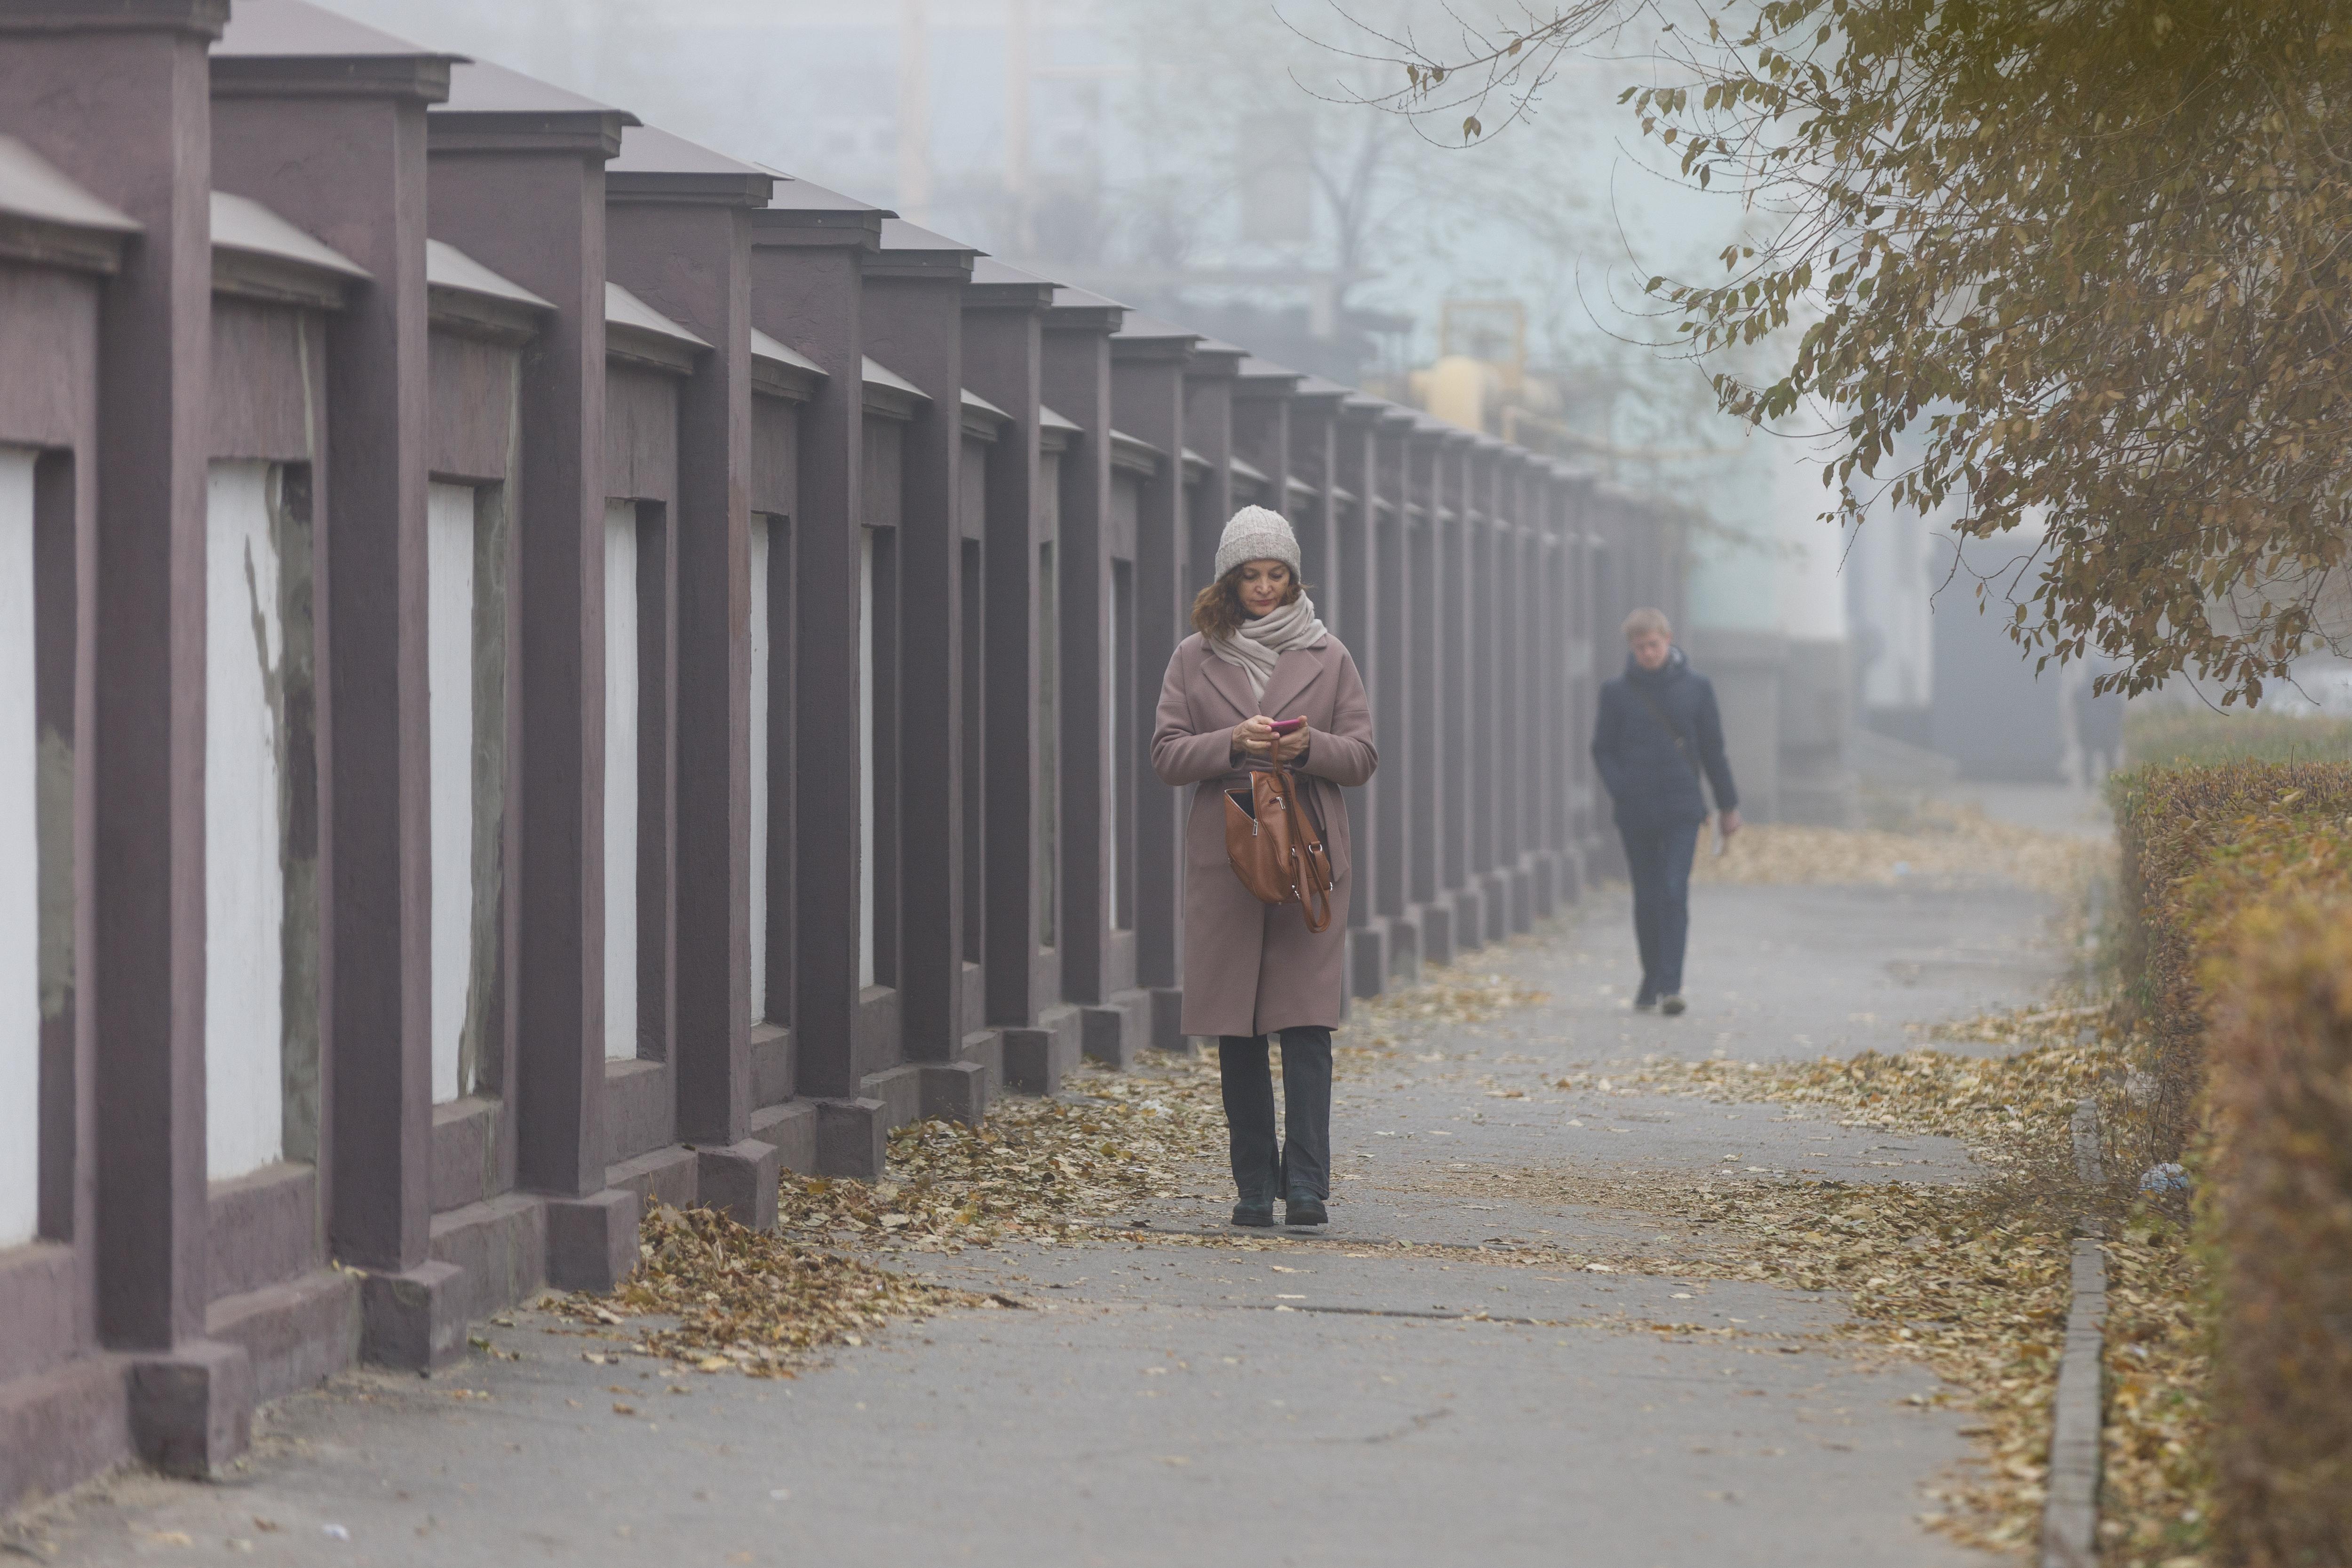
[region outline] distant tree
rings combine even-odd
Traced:
[[[2183,672],[2248,700],[2315,646],[2347,651],[2346,562],[2352,514],[2352,6],[2312,0],[1744,0],[1674,14],[1647,0],[1582,0],[1565,11],[1484,26],[1457,16],[1443,47],[1399,32],[1383,38],[1393,91],[1370,100],[1413,118],[1433,138],[1478,142],[1527,116],[1564,54],[1652,28],[1654,78],[1622,100],[1686,179],[1747,203],[1752,239],[1725,248],[1717,279],[1649,280],[1683,344],[1710,363],[1721,408],[1760,426],[1823,409],[1834,428],[1828,517],[1854,523],[1879,502],[1935,515],[1974,537],[2041,529],[2010,631],[2044,663],[2104,654],[2116,662],[2095,685],[2137,693]],[[1719,357],[1786,330],[1799,341],[1761,374]]]

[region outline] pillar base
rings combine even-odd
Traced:
[[[1423,968],[1423,935],[1417,913],[1399,913],[1380,917],[1380,923],[1386,934],[1387,973],[1391,986],[1412,986],[1421,984]]]
[[[763,1231],[774,1228],[778,1219],[781,1154],[776,1145],[748,1138],[729,1146],[696,1150],[698,1199],[702,1205],[725,1214],[748,1228]]]
[[[1154,987],[1148,990],[1150,1005],[1150,1042],[1152,1048],[1164,1051],[1182,1052],[1188,1048],[1189,1041],[1181,1024],[1183,993],[1181,987]]]
[[[1487,900],[1483,883],[1475,876],[1448,895],[1454,912],[1453,933],[1456,956],[1481,949],[1488,942],[1487,921]]]
[[[475,1315],[474,1292],[466,1270],[451,1263],[429,1260],[396,1273],[369,1272],[360,1277],[361,1357],[365,1362],[407,1370],[425,1370],[446,1366],[462,1358],[467,1347],[469,1320]]]
[[[0,1514],[42,1497],[62,1492],[131,1457],[132,1451],[128,1426],[128,1382],[124,1362],[106,1354],[90,1354],[38,1374],[0,1381]]]
[[[1587,850],[1586,868],[1589,882],[1595,883],[1604,881],[1625,882],[1630,879],[1630,871],[1625,860],[1622,842],[1614,831],[1594,836]]]
[[[817,1099],[817,1173],[868,1181],[879,1180],[887,1164],[887,1108],[880,1099],[862,1098]]]
[[[1453,963],[1456,952],[1454,934],[1455,912],[1451,903],[1441,900],[1416,906],[1413,914],[1421,934],[1421,961],[1424,966],[1442,966]]]
[[[1482,902],[1483,930],[1486,941],[1491,943],[1507,940],[1513,929],[1510,917],[1513,905],[1512,872],[1508,867],[1480,874],[1476,881]]]
[[[168,1474],[196,1479],[215,1477],[250,1446],[254,1387],[250,1359],[242,1348],[216,1341],[196,1339],[160,1355],[132,1357],[129,1373],[129,1413],[133,1448],[145,1462]]]
[[[983,1122],[989,1102],[988,1070],[983,1063],[973,1059],[945,1063],[926,1063],[920,1068],[920,1106],[923,1118],[943,1118],[976,1127]]]
[[[1506,918],[1506,934],[1521,934],[1531,930],[1535,917],[1535,875],[1530,864],[1523,862],[1504,873],[1507,891]]]
[[[1531,923],[1551,919],[1559,909],[1558,885],[1559,872],[1559,857],[1553,850],[1532,851],[1528,858],[1529,879]]]
[[[1058,1093],[1064,1078],[1076,1067],[1080,1053],[1079,1043],[1070,1031],[1048,1027],[1007,1027],[1002,1031],[1004,1084],[1011,1091],[1037,1095]]]
[[[1370,997],[1381,994],[1386,988],[1389,967],[1387,931],[1382,923],[1375,922],[1348,931],[1347,969],[1350,996]]]
[[[604,1292],[613,1289],[633,1271],[638,1260],[639,1198],[626,1188],[608,1188],[582,1197],[548,1197],[544,1204],[547,1244],[546,1280],[557,1289]]]
[[[1150,1044],[1150,1001],[1142,991],[1129,990],[1113,994],[1104,1005],[1080,1007],[1082,1051],[1086,1058],[1123,1072],[1132,1067],[1138,1054]]]

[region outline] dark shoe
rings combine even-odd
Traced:
[[[1271,1199],[1258,1202],[1238,1202],[1233,1211],[1231,1223],[1236,1226],[1270,1227],[1275,1224]]]
[[[1311,1226],[1328,1225],[1328,1214],[1324,1202],[1318,1198],[1295,1196],[1286,1202],[1285,1224],[1289,1226]]]
[[[1685,1000],[1680,994],[1670,994],[1661,998],[1658,1005],[1661,1014],[1669,1016],[1679,1016],[1687,1009]]]
[[[1654,1012],[1658,1006],[1658,1000],[1654,996],[1636,995],[1632,1004],[1633,1009],[1637,1012]]]

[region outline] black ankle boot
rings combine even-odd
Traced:
[[[1273,1205],[1271,1199],[1238,1201],[1232,1213],[1232,1224],[1238,1226],[1270,1227],[1274,1225]]]
[[[1309,1196],[1291,1196],[1286,1203],[1285,1224],[1290,1226],[1315,1226],[1328,1224],[1328,1214],[1324,1201]]]

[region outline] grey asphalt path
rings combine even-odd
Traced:
[[[1583,1176],[1950,1180],[1966,1156],[1940,1139],[1899,1139],[1770,1106],[1554,1089],[1558,1078],[1652,1054],[1755,1059],[1913,1044],[1904,1026],[2027,1000],[2050,973],[2038,902],[2011,889],[1698,889],[1691,1016],[1636,1019],[1622,1005],[1632,962],[1620,904],[1604,896],[1565,930],[1481,955],[1553,994],[1553,1002],[1479,1025],[1406,1031],[1390,1054],[1348,1058],[1337,1113],[1333,1233],[1315,1239],[1223,1232],[1222,1177],[1203,1172],[1199,1200],[1150,1205],[1148,1226],[1074,1247],[1007,1247],[901,1260],[936,1278],[1029,1303],[896,1326],[782,1383],[677,1372],[646,1358],[584,1362],[617,1345],[537,1311],[488,1333],[499,1351],[432,1380],[358,1372],[273,1408],[251,1462],[226,1486],[123,1477],[44,1519],[41,1548],[58,1563],[451,1564],[1196,1564],[1206,1562],[1730,1568],[1993,1563],[1922,1528],[1923,1486],[1966,1457],[1965,1422],[1922,1368],[1864,1357],[1831,1337],[1843,1310],[1834,1297],[1676,1274],[1708,1245],[1700,1230],[1595,1199]]]

